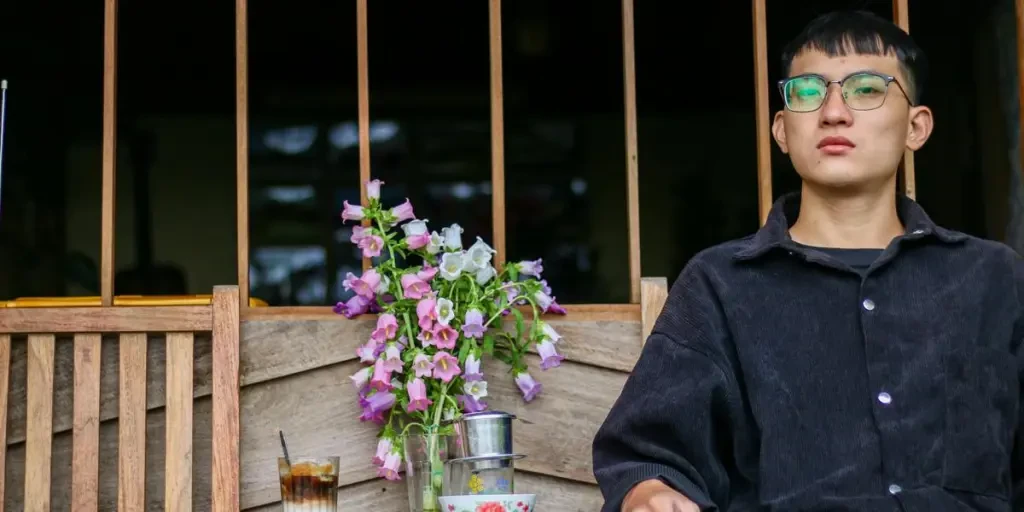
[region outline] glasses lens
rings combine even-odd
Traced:
[[[808,112],[813,111],[820,107],[824,100],[827,89],[827,85],[824,80],[818,77],[796,77],[785,82],[783,89],[783,94],[787,107],[791,110],[797,112]]]
[[[851,108],[857,110],[868,110],[880,107],[885,99],[888,84],[885,78],[871,74],[856,74],[847,78],[842,85],[843,94],[847,104]]]

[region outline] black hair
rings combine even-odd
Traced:
[[[923,51],[906,32],[893,22],[866,11],[837,11],[822,15],[810,22],[799,35],[787,44],[781,53],[782,77],[789,75],[794,58],[803,50],[818,50],[832,57],[841,56],[849,54],[880,55],[894,54],[908,83],[903,84],[915,104],[920,102],[927,71],[927,59]]]

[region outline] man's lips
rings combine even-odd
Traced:
[[[838,136],[830,136],[824,138],[820,140],[817,146],[818,149],[824,148],[828,146],[843,146],[851,148],[855,147],[855,144],[847,138]]]

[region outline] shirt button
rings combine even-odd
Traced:
[[[891,404],[892,400],[892,398],[890,394],[886,392],[882,392],[877,395],[877,400],[881,403],[886,405]]]
[[[862,303],[863,308],[866,310],[871,311],[875,309],[875,303],[870,299],[864,299]]]
[[[921,229],[917,229],[913,231],[912,234],[917,235],[923,234],[925,230]]]
[[[902,490],[901,486],[900,486],[896,484],[890,484],[888,488],[888,492],[893,495],[899,494]]]

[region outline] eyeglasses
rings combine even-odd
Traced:
[[[871,72],[856,72],[842,79],[830,81],[819,75],[811,74],[802,75],[781,80],[778,83],[779,90],[784,99],[786,108],[794,112],[804,113],[818,110],[826,100],[831,84],[839,84],[844,102],[851,109],[861,111],[877,109],[884,104],[889,84],[895,83],[911,105],[913,104],[903,87],[895,77]]]

